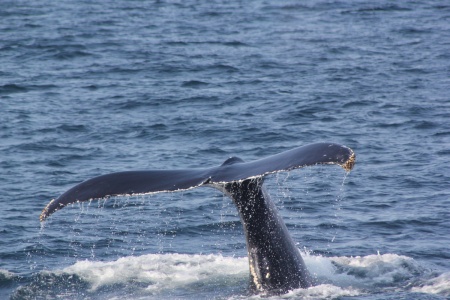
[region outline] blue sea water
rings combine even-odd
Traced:
[[[175,193],[112,198],[68,207],[54,214],[48,221],[40,225],[39,214],[48,202],[84,179],[115,171],[149,169],[200,168],[219,165],[229,156],[239,156],[247,162],[314,142],[329,141],[347,145],[357,153],[357,164],[348,175],[337,166],[317,166],[271,176],[265,182],[310,270],[320,284],[307,290],[297,289],[281,297],[289,299],[449,299],[450,295],[450,6],[448,1],[209,1],[2,1],[0,12],[0,299],[260,299],[248,291],[249,272],[244,238],[236,209],[228,198],[215,190],[204,188]]]

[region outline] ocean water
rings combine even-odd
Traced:
[[[250,161],[310,143],[328,141],[350,146],[357,155],[356,167],[348,174],[336,166],[317,166],[269,176],[265,183],[318,285],[308,289],[299,289],[273,298],[296,299],[450,299],[450,6],[448,1],[220,1],[3,1],[0,10],[0,299],[261,299],[248,290],[249,270],[242,228],[233,202],[214,189],[200,188],[183,192],[115,198],[65,207],[41,225],[38,215],[48,202],[84,179],[111,172],[144,169],[175,169],[216,166],[232,155]]]

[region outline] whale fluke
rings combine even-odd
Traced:
[[[338,164],[348,171],[352,169],[355,159],[355,154],[350,148],[332,143],[316,143],[290,150],[258,160],[246,163],[237,157],[228,158],[221,166],[204,169],[166,170],[134,171],[117,172],[92,178],[81,183],[68,190],[56,199],[54,199],[45,207],[40,216],[40,220],[43,221],[54,212],[70,204],[121,195],[132,195],[185,190],[208,184],[211,185],[242,180],[254,177],[258,177],[282,171],[287,171],[298,168],[320,164]]]
[[[202,169],[132,171],[119,172],[98,176],[80,183],[53,200],[45,207],[40,216],[42,222],[54,212],[70,204],[121,195],[132,195],[185,190],[201,186],[213,187],[222,191],[232,199],[238,209],[246,237],[252,286],[255,290],[273,293],[282,293],[294,288],[311,286],[313,282],[305,266],[302,258],[275,206],[268,195],[263,185],[265,175],[273,173],[321,164],[338,164],[348,172],[353,168],[355,161],[355,154],[350,148],[332,143],[316,143],[300,147],[261,159],[250,162],[245,162],[241,159],[236,157],[229,158],[220,166]]]

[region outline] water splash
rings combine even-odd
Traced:
[[[33,283],[18,289],[11,299],[18,299],[25,294],[30,297],[71,295],[75,298],[84,297],[94,298],[115,297],[151,299],[181,297],[217,298],[240,299],[261,299],[260,295],[248,295],[248,257],[229,257],[218,254],[202,255],[175,254],[148,254],[140,256],[129,256],[106,262],[95,260],[81,260],[65,268],[53,271],[44,271],[34,276]],[[318,284],[311,288],[294,290],[284,295],[268,299],[299,299],[331,299],[391,291],[403,292],[408,291],[427,294],[448,295],[450,288],[450,274],[433,275],[418,262],[409,257],[391,254],[350,257],[327,257],[301,251],[309,270],[318,279]]]

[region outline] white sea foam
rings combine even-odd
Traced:
[[[204,292],[208,289],[212,291],[219,287],[234,286],[238,283],[245,283],[248,279],[248,261],[246,257],[225,257],[221,255],[147,254],[149,255],[124,257],[112,262],[86,261],[80,261],[62,270],[63,273],[74,274],[90,284],[90,291],[94,292],[100,288],[107,286],[132,284],[141,290],[140,295],[151,295],[166,294],[176,290],[184,290],[188,293]],[[424,270],[417,261],[411,258],[394,254],[372,255],[361,257],[327,257],[302,253],[306,264],[311,273],[317,278],[318,285],[307,289],[298,289],[281,296],[281,298],[328,299],[345,296],[354,296],[364,294],[374,289],[393,288],[404,288],[411,278],[417,278],[417,275],[423,274]],[[423,283],[416,283],[413,292],[427,293],[449,295],[450,272]],[[227,294],[232,299],[238,299],[249,298],[248,294],[240,293]],[[252,295],[251,299],[259,299],[260,295]]]
[[[424,284],[419,287],[413,287],[412,290],[414,292],[426,293],[431,294],[438,294],[446,297],[450,297],[450,272],[446,272],[437,277],[427,280]]]
[[[411,258],[404,256],[393,254],[385,254],[381,255],[370,255],[362,257],[358,256],[354,257],[334,257],[330,258],[336,269],[335,281],[344,284],[350,283],[355,286],[365,287],[372,286],[394,286],[398,282],[404,282],[424,272],[424,268],[417,262]]]
[[[4,269],[0,269],[0,279],[2,278],[7,279],[11,279],[15,276],[14,273],[13,273],[9,271]]]
[[[149,254],[136,257],[127,257],[121,258],[116,261],[106,262],[80,261],[64,269],[63,272],[76,274],[91,284],[91,289],[94,290],[102,286],[120,283],[134,282],[145,283],[147,286],[146,290],[152,291],[170,289],[188,285],[197,282],[204,282],[216,278],[224,278],[228,276],[245,276],[248,272],[248,262],[247,258],[241,258],[225,257],[221,255],[197,255],[175,254]]]

